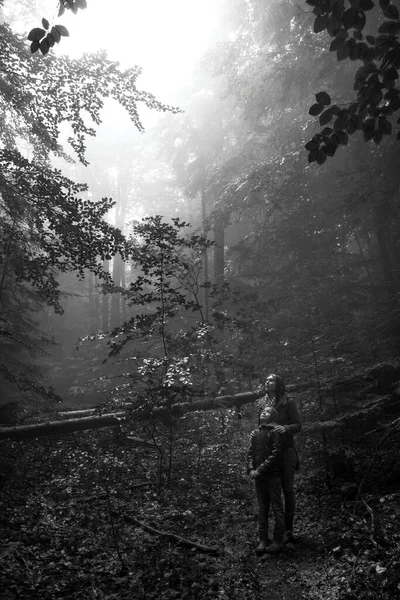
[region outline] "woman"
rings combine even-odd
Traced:
[[[285,502],[285,542],[294,542],[293,527],[296,505],[294,486],[294,476],[295,472],[299,467],[298,455],[294,445],[294,435],[301,430],[301,421],[297,405],[294,399],[285,396],[285,385],[283,380],[279,375],[271,374],[267,377],[265,385],[267,393],[265,397],[260,400],[261,411],[267,407],[272,407],[277,411],[278,415],[276,421],[281,432],[285,434],[286,440],[282,463],[282,486]]]

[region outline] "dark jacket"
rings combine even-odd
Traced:
[[[285,446],[285,434],[275,430],[273,425],[267,425],[254,430],[251,434],[249,448],[247,454],[247,470],[248,474],[252,470],[257,470],[259,475],[272,476],[279,476],[281,473],[282,457]]]
[[[299,412],[296,401],[292,397],[283,396],[280,400],[278,404],[274,404],[271,400],[268,395],[259,401],[259,405],[263,409],[269,406],[273,406],[278,413],[278,416],[276,420],[277,424],[284,426],[286,430],[286,447],[294,447],[294,440],[293,436],[300,431],[302,426]]]

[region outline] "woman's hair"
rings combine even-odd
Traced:
[[[284,395],[285,391],[285,385],[284,381],[282,377],[276,374],[271,374],[267,376],[270,377],[274,377],[276,383],[276,387],[275,392],[277,400],[278,400]]]

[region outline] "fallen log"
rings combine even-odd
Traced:
[[[200,402],[175,404],[170,407],[160,407],[141,412],[133,416],[126,412],[122,412],[85,417],[60,421],[49,421],[43,423],[0,428],[0,440],[9,439],[21,440],[47,436],[64,434],[79,431],[109,427],[117,427],[131,419],[136,422],[153,419],[162,419],[172,417],[180,417],[186,413],[200,411],[221,409],[238,408],[244,404],[253,402],[263,396],[264,392],[246,392],[234,395],[222,396]]]
[[[166,532],[158,530],[148,525],[125,513],[123,516],[124,520],[129,523],[141,528],[149,533],[160,537],[166,540],[175,542],[177,545],[181,545],[192,549],[194,548],[201,552],[214,554],[218,554],[219,552],[218,548],[204,545],[181,537],[175,534],[170,532]]]
[[[19,440],[54,435],[56,435],[80,431],[120,425],[126,413],[115,413],[91,417],[84,417],[77,419],[73,419],[62,421],[57,421],[28,425],[9,427],[4,427],[0,428],[0,440],[7,439],[15,439]]]

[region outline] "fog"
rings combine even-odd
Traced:
[[[237,0],[119,2],[90,2],[87,8],[57,16],[52,2],[37,2],[34,10],[27,4],[4,3],[3,20],[24,35],[44,17],[52,23],[61,23],[70,31],[43,56],[38,52],[30,57],[32,68],[41,70],[41,91],[56,99],[57,86],[72,97],[69,117],[58,99],[52,110],[57,116],[57,140],[66,152],[47,150],[46,161],[71,181],[88,185],[79,195],[96,206],[102,198],[111,198],[115,204],[103,218],[124,235],[130,250],[99,253],[103,271],[95,273],[82,253],[84,277],[77,277],[76,269],[55,273],[63,314],[57,314],[48,305],[35,315],[37,325],[52,342],[37,362],[43,369],[45,385],[53,387],[65,403],[90,405],[120,397],[121,388],[114,380],[126,375],[126,361],[160,357],[173,361],[187,359],[187,349],[174,355],[177,339],[208,323],[219,349],[208,377],[211,390],[247,385],[249,371],[257,375],[266,359],[300,377],[302,372],[315,372],[314,345],[305,359],[302,355],[303,332],[310,326],[325,358],[317,369],[330,372],[329,354],[355,353],[354,339],[364,331],[357,305],[350,308],[350,284],[356,277],[376,311],[376,286],[391,296],[397,243],[394,232],[389,247],[384,247],[380,230],[375,230],[376,203],[357,200],[362,185],[379,194],[381,181],[372,174],[382,168],[397,185],[389,157],[394,156],[390,140],[386,137],[377,151],[366,148],[352,125],[337,134],[337,142],[325,141],[321,152],[316,117],[331,102],[330,95],[316,96],[323,88],[331,91],[340,107],[351,100],[354,74],[359,66],[353,61],[338,62],[329,50],[328,35],[311,31],[314,17],[305,4]],[[147,251],[154,257],[165,242],[176,246],[165,275],[178,296],[163,308],[160,339],[151,330],[129,337],[138,320],[162,309],[153,295],[159,274],[138,250],[147,236],[144,222],[153,228]],[[169,225],[176,219],[186,222],[179,235],[203,236],[209,247],[200,249],[194,241],[182,250],[173,232],[150,220],[158,215]],[[336,324],[317,318],[329,300],[345,295],[349,314],[334,306]],[[29,161],[37,159],[31,138],[22,130],[14,135],[16,146]],[[340,323],[349,317],[355,337],[343,342]],[[338,116],[334,129],[324,129],[325,139],[345,126]],[[205,362],[200,369],[192,362],[194,380],[204,379]],[[255,336],[262,351],[253,356],[251,348]],[[382,124],[384,134],[390,133],[391,124]],[[70,72],[54,84],[65,67]],[[373,139],[379,144],[383,134],[378,131]],[[135,286],[144,277],[140,295]],[[91,77],[102,81],[99,91]],[[347,129],[355,139],[348,145]],[[123,340],[123,352],[115,348]],[[332,341],[323,333],[328,327]]]

